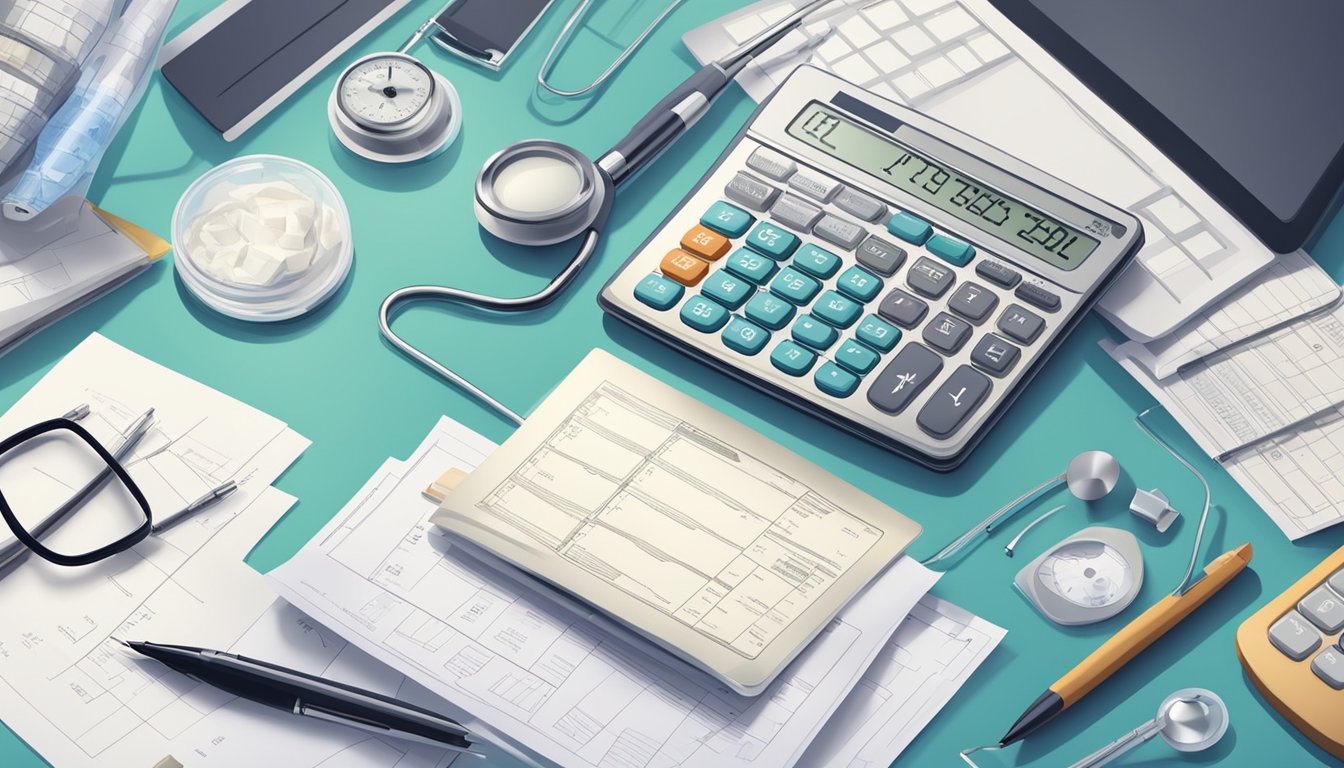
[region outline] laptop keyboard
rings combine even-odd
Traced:
[[[774,58],[767,53],[760,65],[776,80],[782,79],[792,67],[779,66],[786,60],[792,64],[809,62],[879,94],[920,110],[920,105],[995,66],[1015,58],[1015,54],[957,0],[850,0],[829,14],[823,9],[821,18],[780,43]],[[1234,257],[1238,251],[1164,182],[1153,177],[1153,193],[1125,206],[1143,218],[1149,244],[1137,259],[1171,297],[1179,301],[1221,281],[1244,276],[1244,269]],[[785,0],[774,3],[758,3],[727,19],[721,29],[737,45],[748,40],[801,5],[800,0]]]

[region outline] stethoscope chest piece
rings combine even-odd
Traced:
[[[528,140],[511,144],[487,160],[476,182],[475,209],[480,225],[496,237],[519,245],[536,246],[550,245],[568,240],[588,230],[596,222],[611,191],[605,175],[591,159],[572,147],[548,140]]]
[[[460,133],[462,122],[462,105],[456,90],[446,79],[406,53],[386,52],[364,57],[354,63],[341,75],[329,99],[329,119],[333,132],[342,145],[359,156],[381,163],[406,163],[428,158],[451,144]]]

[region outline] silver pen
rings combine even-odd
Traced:
[[[157,535],[168,530],[189,517],[211,506],[236,492],[238,488],[236,482],[230,480],[207,493],[182,509],[153,524],[151,528],[151,535]]]
[[[88,483],[71,496],[67,501],[30,529],[32,536],[39,539],[62,523],[68,515],[80,507],[107,482],[113,473],[111,467],[105,467]],[[108,451],[120,463],[129,455],[148,432],[153,423],[155,408],[150,408],[135,420],[118,443]],[[25,559],[31,551],[17,538],[0,548],[0,572]],[[89,415],[90,409],[86,403],[64,414],[62,418],[78,422]]]

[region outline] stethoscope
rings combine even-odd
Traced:
[[[568,287],[593,257],[608,220],[617,189],[651,163],[694,125],[746,65],[799,26],[812,12],[834,0],[813,0],[742,46],[699,70],[659,102],[618,144],[594,161],[575,148],[549,140],[525,140],[506,147],[487,160],[475,184],[475,215],[483,228],[500,239],[523,246],[547,246],[578,238],[579,248],[568,264],[543,289],[531,295],[505,298],[437,285],[408,286],[390,294],[380,307],[379,326],[383,337],[404,354],[506,418],[521,426],[523,418],[472,382],[399,337],[390,327],[394,310],[411,301],[447,301],[499,312],[531,311],[546,306]]]

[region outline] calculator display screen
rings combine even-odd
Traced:
[[[814,102],[801,112],[788,129],[789,134],[980,230],[1016,246],[1057,268],[1070,271],[1083,263],[1098,247],[1099,241],[1080,230],[1059,221],[1042,211],[965,175],[897,141],[880,135]]]

